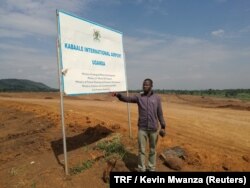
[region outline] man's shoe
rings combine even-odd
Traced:
[[[135,171],[138,172],[146,172],[146,170],[138,168],[135,168]]]
[[[155,172],[155,170],[153,169],[146,169],[146,172]]]

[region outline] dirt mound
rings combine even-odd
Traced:
[[[250,106],[238,105],[231,104],[227,104],[225,105],[220,105],[215,107],[220,108],[229,108],[239,110],[245,110],[250,111]]]
[[[208,108],[226,108],[238,110],[245,110],[249,111],[250,109],[250,102],[247,102],[236,99],[229,100],[227,99],[211,97],[200,96],[182,95],[176,95],[174,96],[178,99],[173,101],[186,104],[197,106]]]
[[[44,138],[43,134],[47,132],[51,128],[55,126],[54,124],[46,119],[40,117],[36,117],[36,115],[32,112],[25,112],[15,109],[10,106],[1,105],[0,108],[1,113],[0,114],[1,127],[2,131],[1,130],[0,145],[0,152],[5,154],[0,156],[0,163],[8,161],[13,159],[17,157],[22,157],[29,154],[34,153],[38,153],[45,150],[49,150],[50,147]]]

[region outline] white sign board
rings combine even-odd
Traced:
[[[60,57],[60,61],[62,69],[62,84],[63,90],[66,95],[91,94],[92,93],[102,93],[118,91],[127,91],[125,65],[123,47],[122,33],[118,31],[109,28],[64,12],[59,10],[58,21],[58,35],[60,46],[59,45]]]

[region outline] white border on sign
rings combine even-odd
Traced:
[[[121,34],[122,38],[122,42],[123,60],[124,64],[125,80],[126,83],[125,83],[127,91],[128,91],[127,77],[126,72],[126,62],[124,57],[125,55],[123,43],[123,34],[122,32],[108,27],[94,22],[84,18],[82,18],[71,13],[66,12],[62,10],[58,10],[58,14],[59,14],[58,19],[58,35],[60,47],[59,48],[60,58],[60,62],[61,70],[63,70],[62,54],[61,45],[61,36],[60,19],[60,15],[59,13],[62,13],[72,17],[75,18],[79,19],[79,20],[87,22],[95,25],[109,30],[115,32],[119,34]],[[95,94],[108,93],[106,92],[99,92],[97,93],[82,93],[66,94],[69,96],[85,95],[90,94]],[[62,90],[65,94],[64,87],[64,78],[62,74],[61,73],[61,78],[62,82],[61,84]],[[124,91],[119,91],[122,92]],[[117,92],[119,92],[118,90]]]

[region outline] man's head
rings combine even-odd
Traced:
[[[149,93],[152,89],[153,85],[153,81],[150,79],[148,78],[144,80],[143,83],[143,90],[145,94]]]

